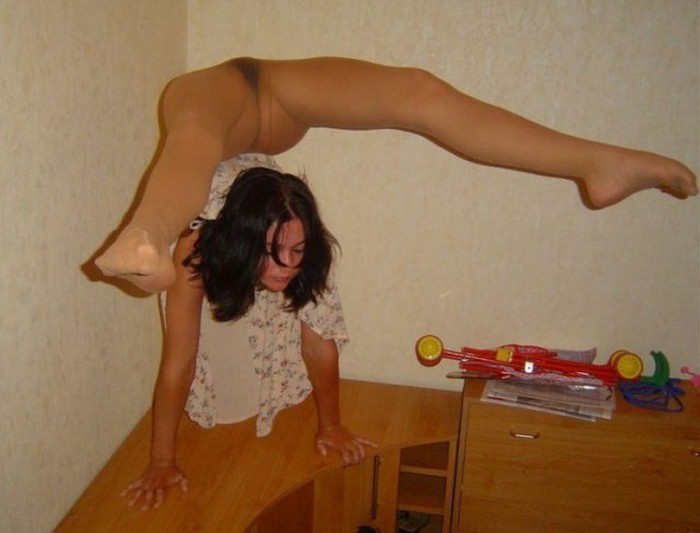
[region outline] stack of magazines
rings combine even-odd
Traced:
[[[594,421],[599,418],[610,419],[615,409],[615,397],[613,388],[609,386],[597,386],[539,383],[532,381],[504,380],[486,380],[481,401],[546,412],[590,421]]]

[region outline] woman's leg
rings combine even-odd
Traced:
[[[590,141],[557,132],[498,107],[477,100],[461,92],[429,73],[419,69],[390,67],[354,60],[331,58],[319,58],[308,60],[272,63],[274,92],[280,105],[295,118],[310,125],[348,129],[398,128],[415,132],[430,138],[467,158],[483,163],[553,176],[579,179],[585,185],[590,202],[599,208],[611,205],[638,191],[653,187],[667,188],[681,195],[694,195],[698,192],[695,175],[681,163],[665,157]]]
[[[300,137],[299,125],[354,129],[400,128],[427,136],[471,160],[548,175],[581,179],[592,204],[601,207],[611,205],[640,190],[652,187],[667,188],[681,195],[697,195],[696,176],[678,161],[649,153],[633,151],[561,134],[505,110],[470,97],[421,69],[388,67],[351,59],[321,58],[305,60],[265,62],[272,97],[269,102],[263,94],[260,104],[272,125],[260,124],[256,99],[240,73],[221,65],[178,78],[165,94],[163,112],[167,134],[165,147],[149,179],[143,199],[126,229],[96,262],[104,274],[123,277],[151,293],[171,286],[175,273],[166,248],[203,207],[216,163],[256,147],[258,137],[269,139],[269,145],[292,146]]]
[[[141,201],[128,224],[121,232],[114,243],[95,262],[105,275],[122,277],[147,292],[157,292],[168,288],[175,280],[175,272],[168,250],[170,244],[176,237],[197,215],[206,202],[211,179],[220,158],[215,147],[203,148],[207,141],[193,133],[189,135],[176,133],[168,136],[163,150],[150,176]]]
[[[163,148],[148,179],[143,196],[130,221],[114,242],[95,262],[105,275],[122,277],[148,292],[157,292],[167,288],[175,281],[175,272],[167,248],[200,212],[207,200],[212,177],[218,164],[224,157],[225,151],[232,156],[244,151],[257,134],[257,108],[254,104],[255,98],[239,73],[222,65],[213,68],[185,75],[173,81],[164,94],[162,111],[166,133]],[[237,131],[234,142],[226,138],[233,130]]]

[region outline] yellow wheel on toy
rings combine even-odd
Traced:
[[[442,356],[443,346],[442,341],[435,335],[426,335],[420,338],[419,338],[416,344],[416,352],[420,360],[425,364],[432,365],[438,363]]]
[[[613,356],[613,365],[619,376],[624,379],[631,380],[636,379],[642,374],[643,368],[643,362],[639,356],[630,352],[625,352]]]
[[[618,350],[611,354],[611,355],[609,359],[609,364],[614,367],[616,361],[619,357],[628,353],[631,353],[626,350]]]

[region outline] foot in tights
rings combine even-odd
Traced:
[[[165,290],[175,282],[175,271],[166,244],[161,244],[146,231],[138,227],[130,226],[125,229],[116,240],[95,262],[105,276],[118,277],[126,280],[145,291],[153,293]]]
[[[590,202],[596,207],[601,208],[616,204],[634,193],[651,188],[657,188],[681,198],[698,195],[698,188],[695,175],[684,165],[678,161],[651,153],[608,146],[603,146],[599,157],[593,160],[592,170],[584,181]]]

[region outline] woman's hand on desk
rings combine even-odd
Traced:
[[[121,496],[125,498],[129,507],[133,506],[140,502],[142,511],[160,507],[169,489],[174,485],[179,485],[182,492],[187,492],[188,488],[188,483],[186,478],[177,465],[172,464],[158,465],[151,464],[144,472],[140,478],[132,482],[122,491]]]
[[[317,433],[316,440],[316,446],[319,452],[323,455],[327,455],[328,450],[334,450],[341,454],[343,458],[343,464],[347,466],[357,464],[364,460],[366,454],[365,450],[365,446],[376,447],[376,444],[362,437],[353,434],[342,426],[338,425],[324,427]]]

